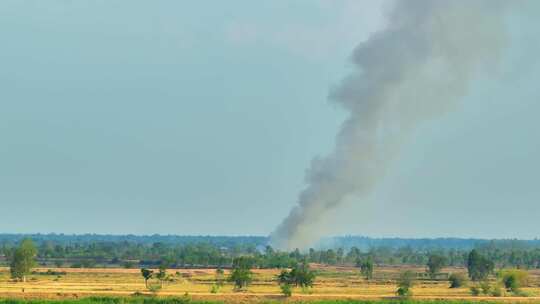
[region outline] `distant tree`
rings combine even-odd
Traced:
[[[167,279],[167,275],[166,266],[162,264],[161,266],[160,264],[159,270],[156,276],[156,277],[160,282],[160,286],[163,287],[163,284],[166,279]]]
[[[217,284],[221,286],[222,284],[223,286],[224,274],[224,270],[221,268],[217,268],[215,274],[215,279]]]
[[[294,286],[299,286],[303,288],[312,287],[316,276],[314,271],[311,270],[308,263],[307,262],[303,262],[296,265],[291,271],[291,275],[294,281]]]
[[[335,265],[337,262],[337,255],[335,251],[331,249],[329,249],[324,253],[323,258],[324,256],[323,262],[324,262],[331,265]]]
[[[11,277],[26,282],[26,276],[30,273],[32,268],[36,266],[36,262],[37,250],[32,240],[30,239],[24,239],[21,243],[19,247],[15,250],[13,254],[12,259],[10,266]]]
[[[282,270],[277,278],[283,292],[286,296],[285,290],[292,293],[292,286],[300,287],[306,289],[313,286],[316,275],[314,271],[310,270],[309,265],[307,262],[297,264],[290,270]]]
[[[84,268],[92,268],[96,266],[96,261],[92,259],[85,259],[81,261],[81,267]]]
[[[135,266],[134,262],[130,261],[124,261],[123,263],[123,267],[127,269],[133,268]]]
[[[371,280],[373,277],[374,265],[373,261],[371,257],[367,257],[366,259],[360,260],[357,261],[357,267],[360,267],[360,271],[363,277],[367,280]]]
[[[270,256],[274,255],[275,252],[273,248],[269,245],[268,244],[265,248],[265,255]]]
[[[467,266],[470,279],[474,281],[478,281],[485,280],[488,276],[488,275],[492,273],[494,269],[494,263],[485,257],[479,254],[477,250],[473,250],[468,254]]]
[[[446,264],[446,259],[444,256],[437,254],[431,254],[428,259],[427,266],[427,271],[429,275],[432,279],[435,279],[437,274],[439,273]]]
[[[285,284],[291,285],[294,284],[294,279],[291,273],[292,272],[285,269],[283,269],[277,277],[277,280],[280,285]]]
[[[401,273],[399,278],[397,282],[398,288],[396,293],[400,296],[403,297],[407,297],[412,295],[411,287],[412,288],[413,287],[415,278],[415,274],[411,271],[406,271]]]
[[[498,274],[507,291],[516,293],[520,291],[520,288],[528,284],[528,272],[523,270],[515,269],[511,269],[509,270],[501,270]]]
[[[336,258],[338,263],[342,263],[343,262],[344,254],[344,249],[340,247],[340,248],[337,249],[336,254]]]
[[[450,284],[450,288],[459,288],[465,286],[466,282],[467,284],[467,279],[465,275],[461,273],[452,273],[449,278]]]
[[[233,268],[229,277],[228,280],[234,284],[236,290],[240,290],[244,289],[251,283],[252,279],[252,274],[251,270],[252,264],[252,260],[248,258],[244,257],[240,257],[233,260]]]
[[[148,287],[148,281],[152,278],[153,274],[153,271],[145,268],[142,268],[141,270],[141,274],[143,277],[145,281],[145,285],[147,289]]]

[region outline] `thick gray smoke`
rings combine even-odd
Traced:
[[[282,249],[305,248],[319,239],[321,230],[317,226],[328,211],[340,205],[350,194],[360,197],[370,193],[387,170],[390,162],[396,156],[402,143],[418,123],[439,116],[455,107],[466,93],[475,76],[479,71],[492,69],[497,63],[502,49],[506,43],[504,12],[511,1],[478,0],[403,0],[395,3],[388,17],[388,25],[384,30],[376,33],[354,50],[352,59],[356,69],[331,94],[331,98],[350,112],[350,116],[343,124],[336,140],[336,146],[331,155],[321,159],[315,159],[306,174],[307,188],[300,194],[298,204],[272,235],[272,245]]]

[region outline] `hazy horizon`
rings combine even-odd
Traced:
[[[305,174],[313,159],[331,152],[341,123],[346,119],[346,112],[328,100],[329,93],[352,71],[351,54],[356,47],[387,25],[386,11],[393,1],[270,1],[262,3],[241,0],[227,2],[131,1],[6,1],[0,2],[0,35],[5,43],[0,50],[0,104],[0,205],[4,215],[0,225],[0,233],[42,233],[140,235],[245,235],[268,236],[297,203],[299,193],[306,188]],[[448,237],[488,239],[534,239],[539,237],[540,194],[537,183],[540,178],[540,125],[539,80],[540,26],[534,12],[540,10],[540,2],[521,2],[525,13],[505,19],[508,41],[500,56],[500,66],[473,80],[468,92],[451,112],[421,123],[391,163],[386,175],[368,197],[348,196],[345,205],[328,212],[322,221],[327,235],[364,235],[378,237],[427,238]]]

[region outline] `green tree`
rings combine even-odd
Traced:
[[[290,297],[292,294],[292,287],[291,285],[287,283],[282,283],[284,284],[280,284],[280,289],[282,293],[285,297]]]
[[[398,287],[397,294],[402,297],[407,297],[412,295],[411,287],[412,288],[413,287],[415,278],[415,274],[411,271],[406,271],[401,273],[399,278],[398,279],[397,283]]]
[[[523,270],[515,269],[511,269],[509,270],[503,270],[499,272],[499,276],[507,291],[518,293],[521,287],[528,285],[528,272]]]
[[[282,291],[287,297],[287,293],[292,294],[292,286],[300,287],[305,290],[310,287],[313,287],[314,282],[316,275],[314,271],[310,270],[308,262],[297,264],[289,271],[283,269],[277,278]]]
[[[310,271],[309,264],[305,262],[303,263],[297,264],[292,270],[292,275],[294,279],[294,282],[295,286],[299,286],[303,288],[307,288],[313,286],[316,275],[314,274],[316,273],[311,270]]]
[[[478,281],[485,280],[488,276],[488,275],[492,273],[494,269],[494,263],[485,257],[479,254],[477,250],[472,250],[468,256],[467,263],[467,267],[470,279],[474,281]]]
[[[219,287],[223,286],[224,278],[224,270],[222,268],[218,268],[216,269],[215,278],[216,283]]]
[[[459,288],[465,286],[465,285],[467,282],[466,276],[464,274],[460,273],[452,273],[449,278],[450,284],[450,288]]]
[[[36,262],[37,250],[32,240],[30,239],[24,239],[21,243],[19,247],[15,250],[13,254],[12,259],[10,266],[11,277],[26,282],[26,277],[30,272],[32,268],[36,266]]]
[[[153,274],[153,271],[145,268],[144,268],[142,269],[141,270],[141,274],[143,277],[145,281],[145,285],[148,290],[148,281],[152,278]]]
[[[284,270],[278,276],[278,282],[281,284],[286,284],[293,285],[297,287],[299,286],[303,288],[307,288],[313,286],[316,275],[309,267],[309,263],[301,263],[294,266],[290,271]]]
[[[156,277],[159,280],[160,284],[161,289],[163,286],[164,281],[167,279],[167,274],[166,267],[165,265],[161,265],[157,274]]]
[[[371,256],[357,262],[357,266],[361,268],[360,269],[362,276],[367,280],[369,280],[373,278],[374,265]]]
[[[446,259],[444,256],[437,254],[431,254],[428,259],[427,267],[427,271],[429,275],[432,279],[435,279],[437,274],[439,273],[446,264]]]
[[[248,258],[244,257],[240,257],[233,260],[233,268],[228,279],[228,280],[234,284],[236,290],[241,290],[246,288],[251,283],[252,279],[252,274],[251,270],[252,264],[252,260]]]

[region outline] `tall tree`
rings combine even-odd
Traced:
[[[362,276],[367,280],[369,280],[373,278],[374,265],[371,257],[370,257],[365,258],[365,259],[357,261],[357,266],[361,268],[360,269]]]
[[[228,279],[229,281],[234,283],[236,290],[240,290],[245,288],[251,283],[252,279],[252,275],[251,268],[253,264],[252,259],[245,257],[234,258],[233,264],[233,268],[231,273]]]
[[[470,279],[474,281],[478,281],[486,279],[488,275],[492,273],[494,269],[494,263],[490,260],[483,256],[474,249],[469,254],[467,262],[467,266]]]
[[[160,282],[160,286],[163,287],[163,284],[164,282],[167,278],[166,266],[162,264],[159,268],[159,272],[157,273],[156,277]]]
[[[145,285],[147,289],[148,287],[148,281],[152,278],[153,274],[153,271],[145,268],[144,268],[142,269],[141,270],[141,274],[143,277],[145,281]]]
[[[36,257],[38,252],[32,240],[30,239],[24,239],[16,250],[13,254],[12,260],[10,266],[11,277],[26,282],[26,277],[30,272],[32,268],[36,266]]]
[[[436,276],[442,269],[446,264],[446,259],[444,256],[437,254],[431,254],[428,259],[427,266],[427,271],[429,275],[433,280]]]

